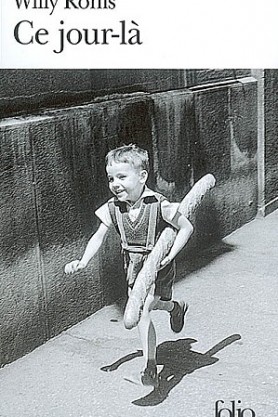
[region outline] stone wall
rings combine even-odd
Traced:
[[[251,74],[249,70],[182,70],[168,69],[162,70],[158,69],[130,70],[121,69],[115,70],[108,69],[66,70],[50,70],[46,69],[36,70],[1,70],[0,85],[0,118],[18,114],[28,114],[40,111],[44,108],[73,106],[112,94],[122,94],[138,92],[153,92],[173,90],[198,85],[240,78]]]
[[[125,291],[118,238],[112,230],[103,248],[91,263],[87,270],[75,276],[67,277],[63,274],[64,264],[82,254],[87,241],[98,225],[93,211],[109,197],[103,161],[108,150],[123,143],[135,142],[149,150],[153,167],[149,185],[164,193],[170,200],[179,200],[200,177],[209,172],[215,175],[218,185],[204,202],[195,219],[196,229],[192,249],[203,246],[224,236],[256,216],[257,210],[257,157],[256,81],[251,77],[213,82],[212,73],[198,85],[189,82],[193,74],[186,73],[183,82],[187,84],[187,88],[169,89],[165,74],[166,91],[113,95],[95,99],[86,104],[3,119],[0,123],[0,147],[1,151],[0,172],[1,214],[0,233],[0,261],[1,365],[16,359],[100,308],[117,300]]]
[[[264,96],[265,106],[264,104],[265,112],[265,153],[264,158],[265,162],[264,166],[265,182],[265,194],[266,214],[278,208],[278,171],[277,166],[278,144],[278,91],[277,87],[278,79],[278,70],[264,70],[265,89]]]

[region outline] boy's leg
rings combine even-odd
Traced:
[[[151,310],[155,308],[156,304],[159,300],[159,296],[154,296],[153,288],[149,293],[145,301],[141,317],[138,326],[139,334],[142,345],[143,351],[143,355],[145,362],[145,368],[142,374],[141,378],[143,385],[151,385],[157,387],[158,385],[158,381],[156,361],[156,334],[154,326],[152,321],[150,315]]]
[[[171,329],[176,333],[178,333],[183,329],[185,320],[185,315],[188,309],[188,304],[183,301],[165,300],[163,300],[159,299],[155,305],[155,309],[163,310],[169,312],[170,314],[170,321]]]
[[[173,310],[174,306],[174,301],[172,300],[161,300],[160,296],[154,308],[156,310],[161,310],[166,311],[170,313]]]
[[[175,333],[179,333],[183,329],[185,320],[185,315],[188,309],[188,305],[183,301],[176,301],[172,300],[172,289],[176,274],[176,270],[175,261],[174,261],[168,265],[164,268],[159,271],[157,276],[156,283],[155,293],[161,296],[155,307],[157,309],[164,310],[170,313],[170,324],[171,328]]]

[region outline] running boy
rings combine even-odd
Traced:
[[[150,315],[151,309],[167,310],[170,314],[170,324],[173,331],[179,333],[184,325],[184,318],[188,307],[183,301],[179,302],[172,300],[172,288],[175,275],[175,264],[174,259],[187,242],[193,230],[191,223],[183,215],[178,212],[178,203],[169,203],[164,196],[149,189],[146,185],[149,169],[148,152],[135,145],[126,145],[109,152],[106,157],[106,170],[110,189],[114,196],[94,213],[101,221],[99,228],[89,241],[81,260],[75,260],[65,265],[65,273],[70,274],[84,269],[102,244],[109,227],[114,225],[121,238],[126,270],[128,287],[130,292],[134,284],[136,277],[149,253],[157,240],[161,232],[167,225],[176,228],[178,232],[172,248],[161,263],[161,268],[158,272],[155,283],[148,293],[138,325],[139,334],[142,345],[145,364],[144,369],[141,374],[141,382],[145,385],[158,386],[158,380],[156,358],[156,333]]]

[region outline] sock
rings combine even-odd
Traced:
[[[174,307],[173,305],[173,309],[169,312],[173,313],[174,312],[176,308],[178,308],[179,305],[177,301],[173,301]]]
[[[148,359],[147,364],[147,368],[154,370],[155,369],[156,371],[156,361],[153,359]]]

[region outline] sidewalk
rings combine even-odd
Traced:
[[[0,370],[0,417],[135,417],[139,416],[216,417],[215,401],[224,400],[218,407],[232,409],[234,400],[235,412],[222,411],[221,417],[275,417],[278,413],[278,338],[277,333],[278,315],[277,311],[278,287],[278,210],[264,219],[257,219],[227,237],[221,245],[201,255],[197,265],[179,265],[179,273],[182,278],[175,284],[175,294],[187,300],[190,306],[185,329],[178,335],[173,334],[169,328],[167,312],[154,312],[153,316],[158,333],[158,362],[163,365],[160,388],[152,392],[151,388],[139,386],[126,381],[125,376],[141,370],[142,361],[136,329],[131,331],[124,329],[120,308],[115,305],[103,309],[26,356]],[[108,373],[100,369],[113,364]]]

